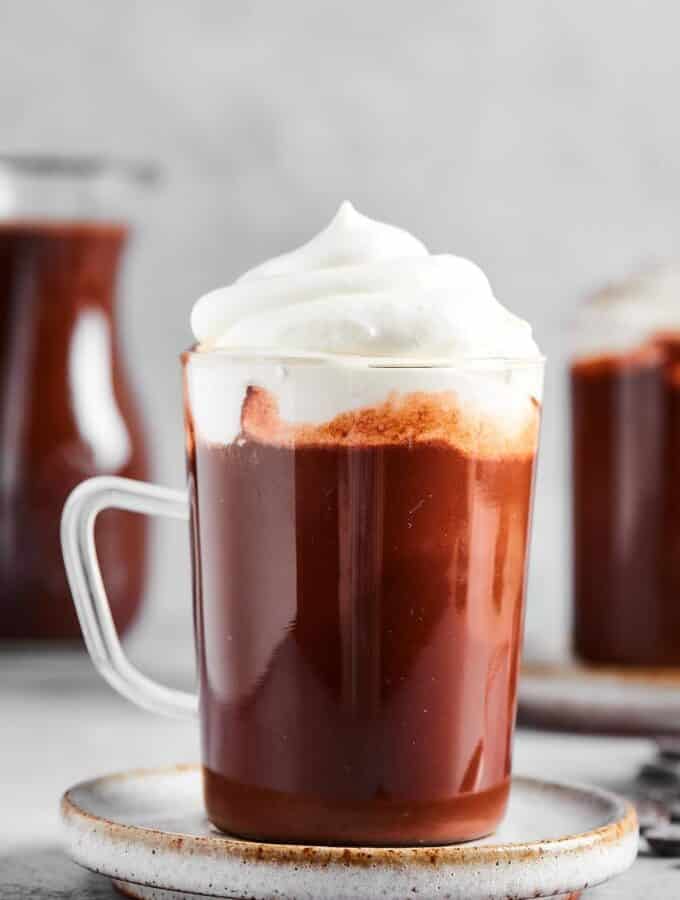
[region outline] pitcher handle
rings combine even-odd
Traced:
[[[119,477],[99,476],[84,481],[72,491],[65,504],[61,520],[61,545],[68,579],[86,646],[94,664],[101,674],[118,692],[143,708],[165,715],[188,718],[198,716],[198,699],[196,694],[167,687],[151,679],[136,668],[125,655],[113,620],[96,553],[94,532],[96,517],[104,509],[113,508],[151,515],[165,516],[186,521],[189,517],[188,499],[185,492]]]

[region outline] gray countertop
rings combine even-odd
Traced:
[[[41,653],[0,648],[0,706],[4,723],[0,745],[2,780],[0,827],[0,898],[25,898],[116,898],[106,878],[85,872],[67,859],[60,848],[58,800],[65,788],[78,781],[111,771],[198,759],[198,741],[194,724],[155,717],[129,704],[101,681],[84,655],[72,651]],[[596,784],[614,790],[622,788],[652,747],[644,740],[600,738],[520,731],[516,741],[515,770],[524,774]],[[680,861],[661,860],[642,855],[628,873],[586,894],[593,900],[627,900],[633,898],[676,900],[680,895]],[[156,647],[155,659],[165,659],[153,674],[184,684],[192,675],[181,667],[179,650],[159,654]]]

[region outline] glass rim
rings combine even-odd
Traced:
[[[138,184],[151,185],[158,183],[162,177],[162,168],[158,162],[151,160],[129,159],[101,154],[79,154],[36,152],[0,152],[0,168],[4,168],[14,173],[39,177],[59,176],[77,178],[93,178],[109,174]]]
[[[366,356],[312,352],[281,352],[271,349],[249,348],[216,348],[208,350],[199,350],[196,344],[179,354],[183,365],[190,360],[199,359],[208,364],[211,359],[214,363],[234,360],[289,365],[318,365],[322,367],[373,369],[409,369],[426,370],[430,369],[460,371],[470,370],[484,371],[543,368],[547,359],[543,354],[532,358],[494,357],[431,358],[426,360],[406,357]]]

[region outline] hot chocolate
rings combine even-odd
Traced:
[[[579,656],[592,662],[645,665],[680,665],[680,509],[678,466],[680,447],[680,372],[677,361],[680,338],[668,333],[657,335],[633,350],[577,360],[571,366],[573,437],[575,648]]]
[[[201,696],[204,718],[205,797],[209,818],[226,831],[258,839],[274,833],[289,841],[410,844],[465,839],[491,832],[504,811],[508,795],[531,489],[538,417],[536,409],[512,447],[493,446],[493,436],[466,432],[466,417],[451,394],[414,394],[340,416],[323,426],[289,426],[277,418],[275,397],[252,387],[243,406],[243,431],[233,443],[221,446],[196,440],[189,458],[195,515]]]
[[[198,350],[185,356],[186,409],[206,807],[211,820],[224,830],[247,837],[298,842],[390,844],[433,843],[468,839],[492,832],[502,815],[508,795],[532,485],[540,408],[541,360],[528,327],[498,305],[482,272],[464,259],[431,256],[414,237],[361,217],[346,205],[328,229],[300,250],[258,267],[238,282],[199,301],[192,316]]]
[[[0,638],[78,638],[80,631],[69,592],[59,546],[59,525],[62,507],[70,491],[86,476],[105,473],[142,478],[146,473],[146,453],[141,427],[118,347],[114,309],[117,274],[127,237],[127,227],[121,224],[66,221],[0,222],[0,456],[3,465],[0,486]],[[109,509],[97,522],[99,554],[117,628],[125,630],[132,622],[140,603],[143,584],[146,523],[141,517]]]

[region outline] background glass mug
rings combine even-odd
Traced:
[[[534,465],[537,446],[543,364],[497,360],[428,366],[375,361],[267,358],[219,351],[183,355],[189,494],[123,479],[97,477],[78,486],[66,503],[61,530],[65,562],[87,645],[97,667],[116,689],[144,707],[167,714],[201,715],[206,814],[217,827],[241,837],[290,842],[406,845],[468,840],[494,831],[508,798]],[[137,671],[125,658],[113,625],[95,555],[94,522],[98,511],[112,507],[191,520],[199,697],[160,686]]]
[[[574,651],[579,658],[591,663],[636,666],[676,666],[680,665],[680,380],[680,309],[677,303],[678,272],[660,268],[608,288],[583,303],[575,323],[570,379],[571,389],[574,629]],[[669,280],[672,286],[672,304],[668,302]]]

